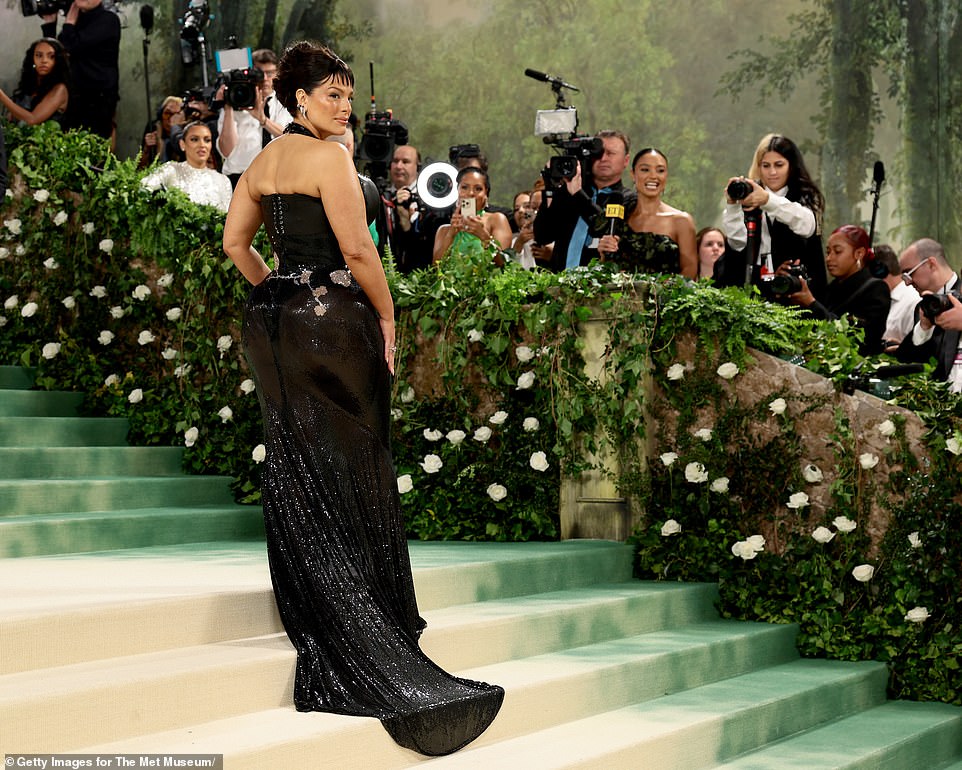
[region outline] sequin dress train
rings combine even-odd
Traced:
[[[500,687],[458,678],[445,672],[422,653],[417,640],[425,624],[418,614],[389,443],[389,373],[383,358],[383,341],[375,310],[346,267],[320,199],[300,194],[276,194],[262,197],[263,219],[280,265],[249,296],[244,326],[245,350],[254,372],[263,415],[267,451],[262,490],[270,570],[281,618],[297,653],[294,696],[296,709],[377,717],[398,744],[427,755],[447,754],[464,746],[485,730],[499,710],[504,693]]]

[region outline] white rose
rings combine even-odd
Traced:
[[[857,527],[857,523],[849,519],[845,516],[839,516],[834,519],[832,523],[840,533],[848,533],[855,530]]]
[[[446,435],[447,440],[453,445],[457,445],[461,443],[466,437],[466,433],[462,430],[454,429],[456,430],[449,431]]]
[[[42,349],[42,357],[48,360],[55,358],[60,353],[61,347],[61,343],[46,343]]]
[[[724,379],[729,380],[735,377],[739,372],[738,366],[731,362],[727,362],[720,365],[716,371],[718,375]]]
[[[492,483],[487,487],[486,492],[493,501],[497,502],[503,499],[507,496],[507,489],[503,486],[496,483]]]
[[[143,399],[143,393],[142,389],[139,388],[132,390],[128,397],[128,401],[132,404],[140,403]]]
[[[229,406],[224,406],[219,410],[217,414],[221,419],[223,423],[225,423],[231,420],[233,416],[233,412]]]
[[[113,341],[115,337],[114,333],[108,330],[102,330],[98,336],[97,341],[102,345],[109,345]]]
[[[426,440],[434,442],[440,440],[444,436],[439,430],[425,429],[424,428],[423,435]]]
[[[104,386],[111,387],[119,384],[120,378],[115,374],[110,374],[104,381]]]
[[[759,534],[760,535],[753,535],[746,539],[747,545],[757,552],[763,551],[765,547],[765,537]]]
[[[112,250],[114,246],[114,242],[108,238],[109,239],[104,239],[99,242],[98,247],[104,252],[109,254]]]
[[[51,257],[43,261],[43,267],[49,270],[54,270],[59,268],[59,264],[55,258]]]
[[[877,425],[877,430],[881,436],[888,438],[895,434],[896,430],[896,426],[892,420],[887,419]]]
[[[946,450],[957,456],[962,452],[962,443],[956,436],[952,436],[946,440]]]
[[[21,309],[21,315],[27,318],[32,317],[37,312],[38,308],[38,304],[35,302],[27,302]]]
[[[787,404],[784,398],[777,398],[769,403],[768,407],[773,415],[782,415],[786,410]]]
[[[176,378],[181,378],[188,374],[191,369],[191,364],[182,364],[184,365],[177,366],[174,370],[174,374]]]
[[[675,363],[670,366],[667,371],[666,374],[668,380],[675,381],[682,379],[685,375],[685,366],[679,363]]]
[[[492,415],[489,419],[489,423],[496,425],[500,425],[504,423],[508,417],[508,413],[504,411],[499,410]]]
[[[17,307],[19,303],[19,299],[18,295],[12,295],[6,299],[4,303],[4,308],[7,310],[11,310]]]
[[[482,340],[484,336],[484,332],[480,330],[476,329],[471,329],[468,333],[468,338],[469,342],[476,343]]]
[[[803,478],[810,483],[820,483],[823,479],[823,473],[818,467],[813,464],[809,464],[802,470]]]
[[[4,226],[14,235],[19,235],[21,232],[22,221],[18,218],[12,218],[14,219],[4,220]]]
[[[217,350],[221,353],[221,357],[231,348],[233,340],[230,335],[224,335],[219,337],[216,344]]]
[[[540,428],[540,424],[537,418],[531,417],[526,417],[523,422],[522,427],[525,432],[536,432]]]
[[[708,474],[703,464],[697,462],[687,463],[685,470],[685,476],[687,481],[691,483],[702,483],[708,481]]]
[[[398,492],[402,495],[413,490],[413,484],[412,477],[408,473],[397,477],[397,482]]]
[[[263,462],[266,458],[266,448],[264,444],[258,444],[253,450],[251,455],[254,462],[259,463]]]
[[[917,606],[912,609],[904,616],[907,621],[915,623],[921,623],[928,619],[930,615],[926,607]]]
[[[852,571],[852,575],[858,582],[868,582],[874,576],[875,568],[871,565],[867,564],[863,564],[855,567]]]
[[[801,509],[809,504],[809,498],[807,494],[803,492],[798,492],[791,495],[786,505],[788,508],[797,509]]]
[[[87,222],[82,225],[82,230],[85,235],[91,235],[94,230],[94,224],[91,222]]]
[[[412,387],[409,386],[405,391],[401,393],[400,399],[402,403],[410,403],[414,401],[415,397],[415,393]]]
[[[519,378],[517,384],[517,389],[520,390],[530,389],[533,385],[535,380],[535,375],[533,371],[529,371],[522,374]]]
[[[165,315],[167,319],[171,321],[176,321],[180,319],[182,314],[182,309],[179,307],[174,307],[167,310]]]
[[[167,361],[173,360],[177,358],[179,354],[177,350],[170,347],[166,347],[161,353],[162,358]]]
[[[868,470],[874,468],[879,462],[879,457],[871,453],[864,453],[859,456],[859,461],[862,468]]]
[[[746,541],[737,541],[731,548],[732,554],[746,560],[750,560],[755,558],[758,552]]]
[[[146,345],[152,342],[156,339],[155,335],[149,330],[144,330],[139,333],[138,338],[138,342],[141,346]]]
[[[242,393],[247,394],[254,392],[256,386],[253,380],[248,378],[243,380],[239,386]]]
[[[711,440],[713,434],[711,429],[707,428],[702,428],[694,432],[694,436],[698,438],[704,442],[707,442]]]
[[[424,458],[420,465],[426,473],[435,473],[439,471],[443,465],[440,457],[435,454],[427,454]]]
[[[7,325],[8,321],[7,317],[5,316],[0,315],[0,328],[1,328]]]
[[[174,278],[173,274],[166,273],[159,277],[156,284],[160,287],[166,288],[172,285]]]
[[[729,490],[729,483],[730,481],[728,477],[723,476],[712,480],[710,487],[711,491],[718,493],[727,493]]]
[[[812,533],[812,537],[818,542],[824,544],[830,542],[835,537],[835,533],[823,526],[818,526]]]
[[[669,467],[678,459],[678,455],[673,452],[667,452],[660,455],[660,459],[665,466]]]
[[[398,408],[391,408],[391,417],[393,421],[400,421],[403,417],[403,412]]]
[[[186,447],[192,447],[198,439],[199,435],[199,430],[195,427],[191,427],[185,431],[184,436],[184,442]]]
[[[0,247],[0,260],[5,260],[9,258],[10,252],[7,247]]]
[[[543,472],[547,470],[549,466],[545,452],[541,451],[537,451],[532,454],[529,460],[530,467],[537,471]]]
[[[534,358],[534,351],[528,346],[523,345],[517,347],[515,350],[516,356],[519,362],[526,363]]]
[[[53,222],[55,226],[62,226],[69,218],[66,212],[60,210],[53,218]]]
[[[473,436],[473,440],[483,443],[487,442],[491,438],[492,434],[491,429],[486,426],[482,426],[477,429]]]
[[[125,313],[123,306],[114,306],[110,308],[109,312],[112,318],[117,319],[122,319]]]
[[[66,297],[62,300],[62,303],[66,309],[71,309],[75,308],[76,304],[75,298],[71,295]]]
[[[95,285],[89,293],[90,296],[96,298],[104,298],[107,294],[105,286],[100,285]]]
[[[136,300],[142,301],[148,297],[152,293],[149,287],[143,284],[140,284],[133,290],[132,295]]]
[[[923,544],[919,535],[918,531],[914,531],[907,536],[908,541],[913,549],[922,547]]]
[[[50,195],[49,191],[45,189],[39,189],[33,193],[33,199],[38,202],[43,203],[49,199]]]
[[[661,529],[661,535],[665,537],[675,534],[679,534],[682,529],[680,523],[673,519],[668,519],[663,525]]]

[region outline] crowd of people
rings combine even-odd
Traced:
[[[524,267],[561,272],[598,261],[612,263],[629,273],[678,274],[689,279],[712,278],[718,286],[752,285],[766,301],[799,305],[811,318],[850,318],[863,330],[862,351],[868,355],[885,351],[907,361],[922,360],[936,349],[942,362],[936,373],[962,386],[962,368],[951,349],[962,326],[952,273],[938,243],[927,239],[912,244],[899,255],[888,245],[873,245],[863,229],[848,223],[835,228],[823,242],[824,198],[809,173],[797,144],[782,134],[768,134],[759,141],[745,175],[730,178],[722,194],[720,225],[697,229],[693,216],[665,202],[670,160],[664,152],[649,146],[631,156],[629,136],[614,129],[597,132],[595,149],[562,174],[539,172],[529,189],[516,192],[510,210],[493,205],[487,158],[476,145],[453,146],[451,159],[457,203],[441,209],[430,206],[416,192],[423,159],[416,145],[398,144],[379,188],[381,207],[369,230],[381,255],[388,245],[398,270],[405,273],[453,258],[488,258],[495,267],[513,259]],[[273,92],[279,57],[263,48],[252,53],[253,66],[261,72],[251,107],[237,110],[223,99],[224,86],[213,96],[220,109],[214,111],[202,93],[165,97],[157,108],[156,121],[144,131],[139,161],[145,189],[178,188],[196,203],[227,210],[233,189],[249,165],[295,118]],[[28,47],[13,96],[0,89],[0,102],[12,119],[33,125],[53,119],[65,129],[83,129],[113,139],[118,95],[120,22],[99,0],[73,0],[57,35],[57,14],[42,17],[42,37]],[[920,291],[947,296],[941,314],[927,316],[919,311]],[[332,137],[354,151],[355,117],[344,135]]]

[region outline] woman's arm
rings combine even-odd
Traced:
[[[695,280],[698,276],[698,256],[696,246],[696,233],[693,218],[686,212],[680,212],[674,217],[676,225],[675,239],[679,247],[679,269],[682,276]]]
[[[18,105],[4,92],[0,89],[0,102],[11,114],[14,119],[22,121],[30,125],[37,125],[46,121],[59,111],[65,110],[68,98],[68,92],[65,84],[61,83],[53,87],[36,106],[32,112]]]
[[[774,219],[785,224],[797,235],[807,239],[815,233],[817,224],[814,212],[808,207],[803,204],[769,192],[768,200],[760,206],[763,211]]]
[[[223,248],[225,253],[250,283],[257,286],[271,272],[261,256],[252,246],[252,241],[263,220],[259,202],[252,197],[248,182],[247,173],[239,181],[232,197],[224,225]]]
[[[433,262],[437,263],[442,260],[450,248],[455,234],[455,230],[452,224],[445,224],[438,228],[435,235],[433,250]]]

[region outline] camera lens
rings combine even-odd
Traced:
[[[920,312],[926,316],[930,321],[934,321],[935,317],[952,308],[952,304],[948,296],[943,294],[927,294],[922,296],[919,305]]]
[[[750,194],[752,190],[751,186],[748,182],[741,180],[733,180],[728,186],[726,191],[729,198],[734,201],[738,201],[742,200]]]

